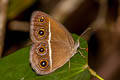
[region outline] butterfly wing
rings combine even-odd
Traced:
[[[33,42],[35,43],[39,42],[38,43],[42,41],[47,41],[48,40],[49,32],[49,26],[48,28],[49,25],[48,20],[49,22],[49,18],[47,17],[48,16],[43,13],[39,13],[39,11],[35,11],[37,12],[33,12],[31,19],[30,28],[30,36]]]
[[[47,43],[42,43],[44,42],[34,44],[31,49],[30,54],[30,62],[32,63],[31,65],[33,69],[34,69],[37,74],[42,75],[48,74],[59,68],[65,64],[65,63],[73,56],[69,54],[72,53],[69,51],[71,51],[69,47],[69,45],[68,47],[65,43],[58,41],[51,41],[52,55],[51,61],[50,62],[50,57],[48,53],[49,53],[50,50],[49,50],[48,46],[46,46],[45,51],[43,54],[45,55],[41,55],[40,51],[39,53],[39,48],[44,44],[49,44]],[[46,66],[42,66],[41,61],[46,61]]]
[[[35,71],[37,74],[44,75],[52,72],[65,64],[74,54],[73,50],[75,46],[74,43],[74,41],[71,35],[64,26],[59,23],[54,19],[48,15],[42,12],[38,11],[35,11],[32,16],[31,23],[30,32],[31,38],[34,43],[31,49],[30,54],[30,62],[32,67]]]
[[[73,47],[74,45],[74,41],[71,35],[65,27],[50,16],[43,12],[39,11],[35,11],[32,15],[30,30],[30,33],[32,41],[35,42],[47,41],[48,40],[49,32],[49,25],[50,23],[51,40],[55,41],[58,40],[56,41],[61,41],[68,42],[70,45],[71,46]],[[42,31],[43,29],[44,33],[43,35],[40,35],[40,31]]]

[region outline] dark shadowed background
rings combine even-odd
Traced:
[[[88,63],[89,61],[89,66],[95,70],[98,74],[106,80],[120,80],[120,76],[119,78],[120,72],[120,22],[120,0],[0,0],[0,54],[1,58],[11,54],[12,53],[19,49],[31,44],[31,41],[29,35],[29,28],[30,20],[32,12],[37,10],[45,12],[52,16],[65,26],[71,33],[75,33],[79,35],[83,33],[87,28],[91,28],[91,30],[87,31],[84,35],[83,37],[88,41],[89,49],[89,57]],[[92,77],[92,80],[97,80],[97,79]]]

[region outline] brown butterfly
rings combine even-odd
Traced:
[[[77,52],[77,48],[79,47],[79,42],[75,43],[71,35],[65,27],[50,16],[43,12],[39,11],[35,11],[32,15],[30,27],[30,36],[33,42],[33,44],[30,51],[30,62],[32,67],[35,71],[37,74],[42,75],[48,74],[63,66],[66,62],[68,62],[73,55]]]

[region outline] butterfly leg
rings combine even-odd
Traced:
[[[84,50],[86,50],[86,48],[83,48],[79,47],[79,49]]]
[[[88,53],[88,48],[83,48],[79,47],[80,50],[86,50]]]
[[[79,44],[78,48],[80,48],[76,51],[79,52],[82,57],[85,58],[87,57],[83,55],[83,53],[79,50],[86,50],[88,53],[88,48],[82,48],[80,45],[80,43],[79,38],[77,42]]]
[[[78,50],[78,51],[83,58],[86,58],[81,51]]]

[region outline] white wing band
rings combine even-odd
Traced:
[[[50,70],[52,70],[52,53],[51,44],[50,40],[51,42],[51,28],[50,19],[49,21],[49,37],[48,42],[49,48],[49,52],[50,64]]]

